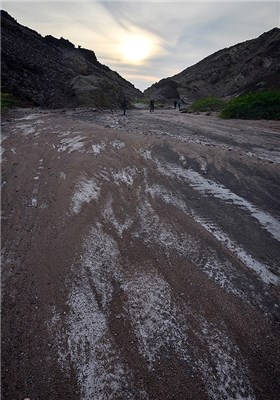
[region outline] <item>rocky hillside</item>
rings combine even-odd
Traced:
[[[84,106],[89,106],[105,108],[118,106],[121,98],[125,96],[131,100],[142,96],[141,92],[115,72],[98,62],[94,52],[89,50],[78,47],[63,38],[57,39],[51,36],[43,37],[35,31],[21,25],[5,11],[1,11],[2,69],[2,92],[8,92],[32,104],[52,108]]]
[[[147,97],[162,100],[172,100],[181,97],[185,102],[189,102],[209,96],[230,97],[262,89],[280,89],[280,29],[274,28],[255,39],[247,41],[219,51],[211,55],[194,65],[186,69],[180,73],[172,77],[164,79],[153,85],[143,93]]]

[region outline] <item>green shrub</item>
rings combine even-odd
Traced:
[[[13,106],[17,105],[18,101],[13,95],[6,93],[1,93],[1,110],[3,111]]]
[[[229,101],[226,106],[222,111],[220,115],[223,118],[229,118],[252,119],[269,119],[280,120],[280,90],[275,90],[273,91],[262,91],[239,96]]]
[[[209,96],[209,97],[199,100],[193,103],[190,108],[190,111],[194,112],[199,111],[197,112],[210,111],[218,111],[222,110],[225,105],[225,101],[219,98],[213,96]]]

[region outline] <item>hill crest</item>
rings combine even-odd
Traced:
[[[280,89],[280,28],[274,28],[269,31],[264,33],[257,38],[249,40],[218,51],[208,56],[194,65],[171,77],[163,79],[144,91],[145,96],[160,100],[169,100],[181,98],[187,102],[191,102],[211,95],[221,97],[233,97],[240,94],[243,94],[262,89]]]

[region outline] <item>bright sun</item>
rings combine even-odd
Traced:
[[[124,60],[130,63],[135,64],[140,64],[151,55],[152,49],[152,45],[151,40],[144,37],[138,36],[131,36],[123,41],[120,46],[120,50]]]

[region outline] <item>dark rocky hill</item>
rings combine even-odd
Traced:
[[[124,96],[131,100],[142,96],[142,93],[129,82],[122,78],[118,73],[113,71],[98,61],[94,52],[80,47],[76,48],[72,43],[65,39],[57,39],[51,36],[43,37],[35,31],[21,25],[5,11],[1,11],[2,71],[2,92],[8,92],[32,104],[52,108],[87,106],[106,108],[119,105],[120,98]]]
[[[164,79],[153,85],[144,92],[144,96],[160,100],[171,100],[181,97],[185,102],[189,102],[209,96],[230,97],[262,89],[280,89],[280,29],[274,28],[255,39],[247,41],[219,51],[211,55],[194,65],[186,69],[180,73],[172,77]]]

